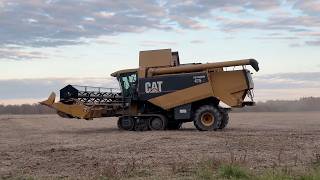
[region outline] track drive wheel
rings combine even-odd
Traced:
[[[160,117],[156,116],[156,117],[151,118],[149,122],[149,128],[152,130],[164,130],[166,128],[167,124],[167,119],[164,117]]]
[[[119,117],[118,122],[117,124],[119,129],[121,130],[125,130],[129,131],[134,130],[135,124],[135,122],[133,118],[129,117]]]
[[[196,128],[201,131],[217,130],[220,126],[221,125],[222,115],[218,109],[217,107],[210,105],[206,105],[199,107],[195,112],[193,121]]]
[[[182,122],[176,121],[170,121],[172,122],[169,121],[167,125],[167,129],[170,130],[177,130],[181,128],[182,124]]]
[[[221,125],[220,123],[219,129],[223,129],[228,125],[229,119],[228,111],[224,109],[220,108],[220,112],[222,116]]]

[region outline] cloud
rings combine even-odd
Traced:
[[[274,39],[279,40],[292,40],[299,39],[298,37],[290,36],[264,36],[262,37],[255,37],[254,39],[270,40],[276,40]]]
[[[36,104],[44,100],[44,98],[20,98],[18,99],[10,99],[0,100],[0,105],[14,105],[29,104]]]
[[[320,37],[320,31],[318,32],[304,32],[298,34],[301,36],[315,37]]]
[[[93,42],[100,44],[117,45],[119,44],[119,43],[115,41],[100,39],[97,40],[96,40]]]
[[[114,78],[56,78],[49,78],[47,79],[18,79],[0,80],[0,104],[3,103],[2,101],[24,99],[43,99],[47,98],[52,91],[54,91],[58,93],[60,89],[69,84],[82,85],[92,86],[97,87],[118,88],[118,84]]]
[[[171,41],[157,41],[145,40],[147,41],[143,41],[139,44],[142,46],[165,46],[163,45],[167,46],[170,46],[177,45],[177,42]]]
[[[316,17],[310,16],[302,15],[297,17],[293,16],[272,16],[265,20],[263,19],[238,19],[221,17],[217,17],[216,20],[221,23],[220,24],[221,29],[228,32],[233,32],[243,30],[255,30],[253,29],[264,31],[273,31],[277,30],[279,31],[283,30],[289,32],[296,33],[296,35],[300,35],[298,33],[302,31],[303,32],[312,32],[313,28],[319,28],[320,26],[320,19]]]
[[[288,45],[291,47],[301,47],[301,44],[297,43],[293,43]]]
[[[309,97],[311,96],[316,97],[320,97],[320,72],[302,72],[300,73],[283,73],[271,74],[259,76],[254,76],[255,88],[255,99],[259,101],[274,100],[289,100],[298,99],[302,97]]]
[[[296,89],[313,88],[320,88],[320,72],[303,72],[301,73],[283,73],[264,75],[260,76],[256,76],[254,80],[255,80],[256,84],[255,83],[256,88],[261,89]]]
[[[170,16],[170,20],[173,22],[177,23],[180,27],[187,29],[194,29],[198,30],[203,29],[207,29],[208,27],[206,25],[202,24],[198,21],[194,19],[190,18],[187,18],[179,16],[173,15],[175,16]]]
[[[317,40],[313,41],[308,41],[304,42],[307,44],[305,45],[314,46],[320,46],[320,40]]]
[[[190,43],[195,44],[201,44],[206,42],[202,40],[193,40],[191,41],[190,42]]]
[[[298,0],[294,5],[294,8],[298,9],[304,12],[305,13],[313,15],[318,15],[319,17],[320,7],[320,1],[317,0],[311,1]]]
[[[0,22],[1,29],[0,44],[16,44],[28,46],[46,46],[67,45],[77,43],[81,43],[81,38],[94,38],[103,35],[110,35],[125,32],[137,32],[144,29],[153,28],[161,29],[166,27],[162,24],[160,16],[163,14],[163,9],[158,5],[157,1],[135,0],[126,2],[118,1],[77,1],[73,0],[69,1],[55,1],[33,0],[29,1],[5,0],[1,3],[3,7],[0,13],[1,17]]]
[[[5,46],[1,47],[0,45],[0,60],[3,59],[20,60],[37,59],[43,59],[47,58],[45,54],[42,53],[37,51],[33,51],[22,49],[21,47],[17,46]]]
[[[96,39],[102,36],[110,36],[125,33],[138,33],[153,29],[164,31],[175,31],[183,29],[193,30],[214,29],[229,33],[236,33],[248,30],[270,31],[276,33],[285,31],[287,37],[295,36],[299,38],[307,38],[319,35],[320,22],[319,13],[319,1],[289,1],[271,0],[267,1],[255,0],[236,0],[232,1],[218,0],[213,1],[201,0],[132,0],[128,1],[80,0],[72,0],[68,1],[56,0],[30,0],[26,1],[12,0],[2,0],[0,4],[0,47],[10,44],[18,45],[27,48],[34,47],[38,48],[47,47],[56,47],[68,45],[75,45],[87,43],[89,39]],[[10,56],[1,55],[2,59],[10,58]],[[314,45],[316,42],[307,42],[306,44]]]
[[[81,38],[94,38],[104,35],[111,35],[126,32],[139,32],[148,29],[158,29],[165,30],[176,29],[175,25],[181,28],[192,29],[202,29],[208,27],[199,21],[201,20],[212,20],[214,12],[225,11],[232,14],[237,9],[242,9],[241,14],[247,14],[247,10],[252,9],[258,11],[266,11],[272,9],[276,9],[280,7],[280,2],[275,0],[267,1],[261,1],[255,0],[247,1],[243,0],[227,1],[220,0],[216,1],[193,0],[185,1],[178,0],[170,1],[146,0],[118,1],[108,1],[98,0],[88,1],[82,0],[60,1],[30,0],[32,1],[3,0],[0,23],[1,27],[0,32],[3,36],[0,37],[0,44],[18,44],[28,46],[48,46],[67,45],[81,43]],[[254,20],[245,20],[247,18],[239,20],[231,19],[225,22],[221,22],[224,29],[243,28],[253,28],[258,26],[262,28],[272,28]],[[273,16],[268,24],[274,26],[285,26],[294,20],[295,24],[304,24],[306,20],[302,21],[293,17],[273,22],[275,19]]]

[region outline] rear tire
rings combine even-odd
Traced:
[[[217,107],[210,105],[205,105],[200,107],[195,111],[195,112],[193,120],[195,126],[198,130],[203,131],[215,130],[219,129],[220,125],[221,125],[222,115],[218,109]]]
[[[133,118],[129,117],[119,117],[118,122],[117,124],[119,129],[121,130],[125,130],[129,131],[133,130],[135,126],[135,122]]]
[[[220,107],[220,110],[222,117],[221,123],[219,127],[219,129],[225,129],[223,128],[227,127],[229,120],[229,116],[227,110],[221,109]]]

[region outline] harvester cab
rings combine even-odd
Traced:
[[[120,85],[123,98],[128,99],[128,98],[131,99],[136,100],[137,98],[137,91],[136,93],[138,77],[137,70],[131,70],[133,71],[124,72],[120,74],[116,77]]]
[[[58,110],[59,116],[70,118],[77,118],[90,119],[102,117],[119,117],[118,124],[119,129],[126,130],[152,130],[179,129],[183,123],[192,121],[198,130],[216,130],[225,128],[229,121],[228,113],[229,109],[223,108],[219,105],[222,102],[230,107],[241,107],[254,105],[253,97],[252,93],[254,86],[250,71],[245,66],[249,65],[259,72],[258,62],[253,59],[249,59],[201,64],[202,63],[188,64],[180,64],[180,61],[178,52],[171,52],[171,49],[161,49],[163,50],[141,51],[139,55],[139,67],[135,69],[127,69],[118,71],[110,74],[118,80],[121,91],[115,89],[69,85],[60,90],[60,102],[54,102],[55,94],[52,94],[49,99],[40,103]],[[241,67],[236,69],[232,69],[227,67]],[[249,97],[249,101],[245,101],[246,97]]]

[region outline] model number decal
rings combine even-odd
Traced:
[[[205,80],[206,76],[202,75],[198,76],[195,76],[193,77],[194,81],[194,83],[199,84],[203,82],[204,80],[205,82],[204,78]]]
[[[163,81],[158,81],[154,82],[146,82],[145,85],[145,92],[149,94],[150,93],[158,93],[162,92],[162,87]]]

